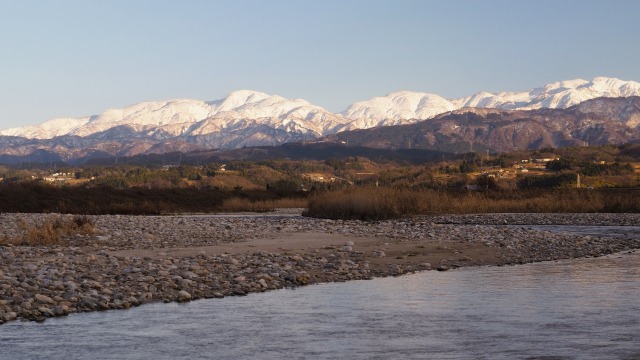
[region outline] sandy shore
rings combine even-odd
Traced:
[[[401,275],[405,273],[432,269],[442,271],[464,266],[506,265],[571,258],[600,256],[640,247],[640,216],[636,214],[500,214],[426,217],[372,223],[302,218],[298,209],[263,215],[208,216],[204,215],[156,216],[95,216],[95,234],[70,237],[66,245],[49,247],[0,246],[0,323],[18,319],[42,321],[49,317],[78,312],[125,308],[151,302],[180,302],[206,298],[230,296],[316,283]],[[532,228],[533,225],[556,225],[618,226],[615,236],[600,236],[553,232]],[[48,215],[36,214],[0,214],[3,233],[10,238],[19,234],[18,221],[36,224]]]

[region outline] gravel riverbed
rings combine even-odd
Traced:
[[[292,209],[264,215],[93,216],[94,234],[70,236],[61,246],[19,246],[0,244],[0,324],[17,319],[43,321],[47,318],[81,312],[128,308],[151,302],[183,302],[203,298],[216,298],[331,281],[343,281],[400,275],[410,272],[433,269],[442,271],[462,266],[507,265],[572,258],[600,256],[622,251],[635,251],[640,245],[639,214],[501,214],[419,217],[378,222],[340,221],[299,217],[300,210]],[[615,237],[584,235],[536,230],[527,225],[629,226],[629,231]],[[33,214],[0,214],[3,239],[18,237],[24,224],[39,225],[46,217],[70,215]]]

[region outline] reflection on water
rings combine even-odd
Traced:
[[[573,359],[640,359],[640,252],[603,258],[533,264],[509,267],[464,268],[446,272],[428,272],[400,277],[315,286],[232,298],[204,300],[186,304],[153,304],[130,310],[83,314],[50,320],[42,324],[15,322],[0,326],[0,358],[14,359],[159,358],[315,358],[385,359],[392,358],[477,359],[550,358]]]

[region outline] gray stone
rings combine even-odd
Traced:
[[[191,301],[192,296],[191,295],[189,292],[182,290],[180,290],[177,295],[177,300],[180,302],[186,302]]]
[[[47,304],[54,304],[55,302],[53,299],[45,295],[40,294],[36,294],[34,297],[36,301]]]

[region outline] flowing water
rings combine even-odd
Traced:
[[[0,359],[221,359],[244,358],[271,359],[547,359],[640,359],[640,251],[601,258],[541,263],[506,267],[463,268],[444,272],[431,271],[401,277],[319,285],[223,299],[201,300],[186,304],[152,304],[129,310],[80,314],[48,320],[44,323],[14,322],[0,326]]]

